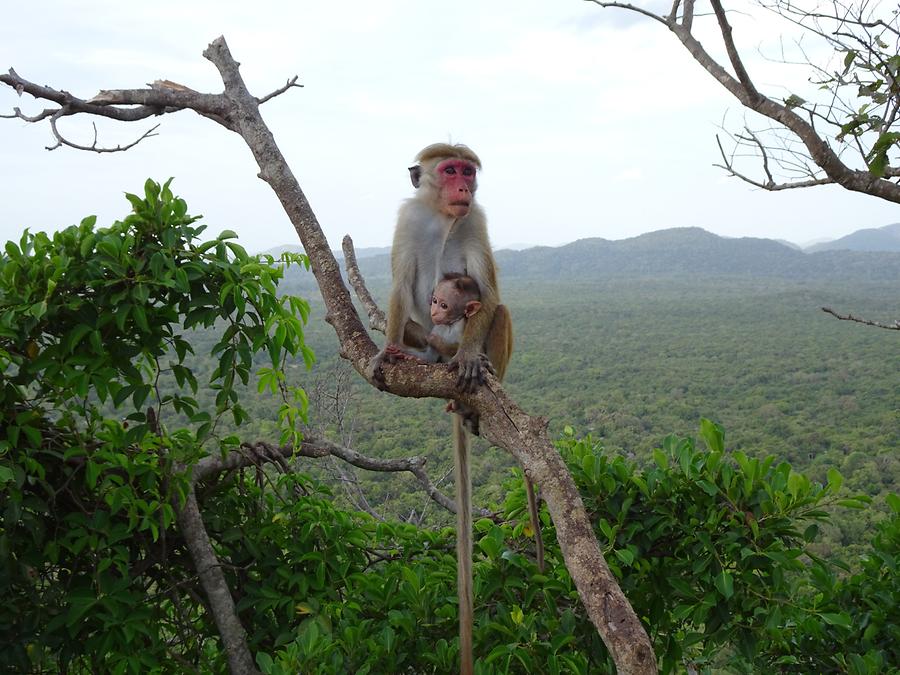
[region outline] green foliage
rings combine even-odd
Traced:
[[[696,448],[693,439],[668,437],[657,451],[653,465],[640,469],[619,457],[611,458],[589,439],[568,434],[557,444],[576,480],[610,566],[650,632],[664,672],[680,671],[689,663],[702,672],[757,672],[770,668],[782,671],[884,673],[898,657],[896,618],[891,614],[899,592],[896,572],[898,513],[884,522],[861,572],[851,574],[810,554],[808,546],[827,517],[824,508],[840,499],[864,506],[869,498],[842,496],[839,473],[827,485],[816,485],[784,464]],[[281,603],[301,616],[291,638],[257,660],[267,673],[320,672],[453,672],[456,655],[454,568],[450,532],[435,534],[403,526],[376,524],[363,515],[349,520],[330,511],[312,529],[330,537],[330,543],[319,542],[311,559],[327,568],[312,579],[308,570],[300,592],[279,581],[280,592],[258,595],[243,604]],[[476,668],[479,673],[610,673],[615,672],[566,572],[548,515],[543,513],[549,568],[540,576],[532,560],[523,486],[519,478],[509,481],[500,524],[485,518],[475,523]],[[371,537],[388,537],[396,548],[384,549],[384,540],[375,545],[382,555],[372,564],[373,548],[354,562],[343,554],[353,531],[342,528],[353,521]],[[719,444],[724,432],[705,420],[701,430]],[[274,568],[263,580],[277,575],[280,562],[261,552]],[[290,540],[277,537],[272,546],[291,549]],[[298,523],[289,530],[310,533],[310,525]],[[350,567],[342,576],[331,573],[343,564]],[[267,625],[263,634],[279,629]]]
[[[712,422],[703,419],[700,429],[708,450],[696,449],[693,439],[668,436],[653,454],[653,463],[641,472],[620,457],[608,458],[589,440],[566,435],[559,445],[581,490],[611,568],[650,632],[664,672],[672,672],[687,662],[704,671],[759,672],[768,668],[794,672],[836,672],[881,673],[900,656],[896,610],[900,587],[896,561],[900,548],[897,497],[891,496],[893,516],[883,522],[860,571],[847,577],[845,563],[824,561],[809,550],[831,505],[838,503],[864,509],[872,500],[866,495],[847,497],[840,494],[842,479],[837,471],[830,472],[827,485],[816,484],[773,457],[753,459],[740,452],[723,454],[724,431]]]
[[[127,194],[133,213],[108,228],[96,230],[94,217],[52,235],[25,233],[17,244],[9,241],[0,260],[0,492],[3,502],[0,536],[0,631],[5,643],[0,651],[0,667],[39,671],[52,663],[92,672],[149,672],[160,668],[179,620],[172,599],[165,557],[186,479],[183,469],[213,447],[225,450],[238,443],[234,437],[220,437],[216,423],[226,413],[235,425],[248,418],[239,398],[259,352],[271,358],[271,372],[280,372],[288,355],[312,356],[302,339],[308,306],[303,300],[276,295],[282,268],[248,255],[228,231],[211,241],[197,241],[204,229],[168,187],[147,180],[143,197]],[[215,392],[215,405],[202,410],[194,398],[200,383],[186,359],[193,350],[185,332],[219,323],[223,329],[210,352],[218,361],[207,382]],[[296,419],[306,414],[302,396],[299,403],[285,401]],[[170,420],[187,422],[170,429]]]

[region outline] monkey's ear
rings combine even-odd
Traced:
[[[408,168],[410,179],[414,188],[419,188],[422,169],[420,165],[415,165]]]
[[[466,318],[469,318],[479,311],[482,305],[480,301],[473,300],[466,303],[465,312]]]

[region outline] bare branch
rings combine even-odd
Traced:
[[[358,265],[352,240],[349,235],[345,235],[342,242],[342,246],[348,278],[357,296],[362,303],[369,317],[369,324],[372,329],[384,333],[386,328],[386,320],[385,315],[378,307],[366,286]]]
[[[20,96],[26,93],[37,99],[55,102],[60,107],[44,110],[33,116],[26,115],[16,106],[12,115],[0,115],[4,118],[17,118],[33,124],[49,118],[52,133],[56,139],[56,145],[46,147],[51,150],[64,146],[79,150],[101,153],[121,152],[130,149],[145,139],[154,136],[159,125],[155,125],[131,143],[108,148],[98,145],[97,132],[94,126],[94,142],[90,145],[84,145],[68,140],[58,129],[59,119],[80,113],[84,113],[126,122],[135,121],[184,109],[191,109],[229,128],[229,123],[225,120],[226,104],[222,95],[203,94],[168,80],[154,82],[146,89],[124,90],[102,90],[89,100],[84,100],[65,91],[35,84],[19,76],[14,69],[10,68],[8,74],[0,74],[0,81],[14,88]]]
[[[282,87],[261,98],[257,99],[260,105],[280,95],[293,87],[301,88],[305,85],[297,84],[298,76],[295,75],[286,82],[286,84]]]
[[[754,99],[758,99],[762,98],[756,88],[745,67],[734,43],[732,32],[732,28],[728,22],[725,12],[721,4],[720,0],[709,0],[714,11],[728,56],[737,77],[740,82],[746,91],[746,95]]]
[[[81,145],[73,142],[65,138],[58,129],[57,125],[59,114],[55,114],[50,119],[50,124],[52,132],[57,141],[56,145],[50,146],[46,146],[46,149],[51,151],[63,146],[70,147],[74,149],[102,153],[122,152],[130,149],[145,139],[157,135],[156,131],[160,125],[158,124],[152,127],[135,140],[123,146],[119,145],[110,148],[98,146],[98,138],[96,124],[92,124],[94,132],[94,138],[93,143],[89,146]]]
[[[374,472],[408,472],[414,476],[429,498],[450,512],[456,513],[457,509],[455,502],[438,490],[425,471],[426,458],[422,457],[383,459],[366,456],[354,450],[323,439],[306,436],[299,449],[289,445],[278,446],[262,441],[241,444],[241,448],[250,452],[233,451],[223,456],[219,455],[204,457],[193,466],[192,483],[211,478],[219,473],[256,465],[260,462],[275,462],[277,458],[305,457],[316,458],[335,457],[355,467]],[[475,509],[483,517],[493,517],[493,513],[486,509]]]
[[[848,321],[860,323],[867,325],[889,330],[900,330],[900,320],[894,320],[893,324],[884,324],[877,321],[870,320],[860,317],[853,316],[852,314],[841,315],[828,307],[821,307],[822,311],[832,315],[838,319]]]
[[[635,12],[667,25],[666,19],[654,13],[629,3],[615,2],[608,2],[604,0],[588,0],[586,1],[591,2],[605,8],[619,8]]]
[[[688,32],[692,30],[694,15],[695,0],[685,0],[684,8],[681,25],[684,30]],[[674,19],[669,22],[674,24]],[[673,10],[676,8],[673,4]]]
[[[781,183],[775,182],[768,167],[768,157],[766,149],[760,142],[756,136],[750,133],[750,137],[757,145],[763,161],[763,167],[768,179],[764,182],[755,180],[735,169],[732,157],[727,156],[718,135],[715,136],[724,164],[712,164],[716,167],[724,169],[731,175],[753,186],[769,191],[780,191],[834,183],[830,178],[814,179]]]
[[[378,521],[385,521],[384,517],[375,510],[371,505],[365,493],[361,487],[355,471],[341,462],[335,461],[333,458],[328,464],[338,476],[337,480],[343,489],[347,498],[356,509],[363,511],[367,513]]]

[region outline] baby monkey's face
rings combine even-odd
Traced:
[[[436,286],[433,295],[431,305],[431,319],[434,324],[439,325],[446,325],[455,321],[464,316],[465,310],[465,303],[459,291],[450,283],[441,283]]]

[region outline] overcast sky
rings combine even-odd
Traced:
[[[264,104],[262,113],[312,205],[334,249],[348,232],[359,246],[389,245],[398,204],[412,193],[406,169],[420,148],[435,141],[466,142],[483,158],[479,197],[487,211],[493,245],[533,244],[556,245],[587,237],[619,239],[667,227],[698,226],[725,236],[758,236],[806,242],[900,221],[897,205],[830,187],[778,193],[761,192],[711,166],[719,160],[715,136],[721,124],[740,129],[746,113],[685,52],[661,24],[578,0],[485,0],[274,1],[186,0],[146,2],[46,0],[10,3],[0,24],[0,68],[13,68],[25,78],[88,98],[102,88],[135,88],[157,79],[170,79],[200,91],[221,92],[218,72],[200,55],[212,38],[224,35],[251,91],[262,97],[296,74],[303,86]],[[123,192],[140,192],[144,179],[176,177],[172,189],[187,200],[192,213],[202,213],[212,232],[234,229],[251,251],[298,240],[271,190],[256,177],[257,167],[240,137],[191,112],[161,117],[159,134],[126,153],[100,155],[66,149],[44,150],[53,141],[48,126],[0,119],[0,241],[18,237],[23,228],[54,230],[96,213],[102,226],[128,214]],[[784,27],[757,11],[733,17],[737,38],[748,49],[750,71],[768,93],[805,93],[807,72],[756,58],[757,49],[773,53]],[[119,124],[98,120],[99,141],[108,145],[127,142],[155,123]],[[61,127],[74,140],[90,144],[93,132],[88,118],[68,118]],[[31,114],[43,107],[0,87],[0,110],[7,114],[16,104]]]

